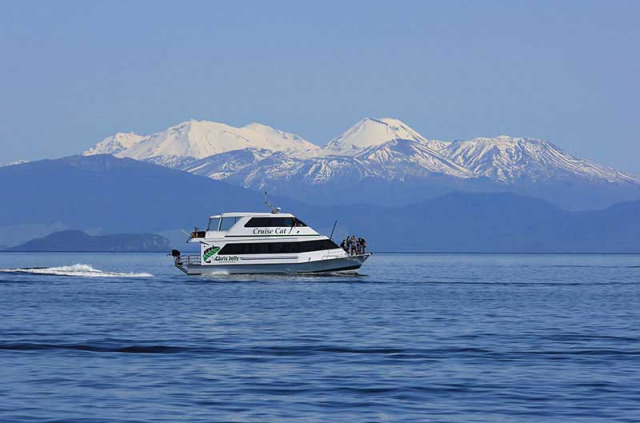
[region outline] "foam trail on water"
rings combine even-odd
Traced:
[[[68,276],[91,277],[126,277],[130,278],[149,277],[153,277],[153,275],[148,273],[129,273],[107,272],[96,269],[89,265],[85,264],[77,264],[69,266],[49,267],[22,268],[4,269],[0,269],[0,272],[11,273],[22,273],[46,275]]]

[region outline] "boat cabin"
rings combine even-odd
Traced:
[[[286,213],[265,213],[231,212],[210,216],[206,231],[195,230],[191,235],[191,241],[198,242],[203,239],[217,239],[229,237],[275,237],[318,236],[318,233],[292,214]]]

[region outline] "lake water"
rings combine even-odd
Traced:
[[[264,276],[188,277],[172,267],[170,257],[153,254],[44,254],[0,253],[0,394],[0,422],[89,422],[206,421],[225,422],[640,422],[640,255],[373,255],[357,277],[333,276],[300,277]],[[48,267],[26,273],[7,270]]]

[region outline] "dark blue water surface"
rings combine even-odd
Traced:
[[[0,417],[0,421],[105,421],[136,422],[161,421],[298,422],[569,422],[640,421],[640,255],[374,255],[358,277],[331,276],[321,277],[246,276],[188,277],[171,267],[171,258],[152,254],[30,254],[0,253]],[[48,267],[24,273],[6,270]]]

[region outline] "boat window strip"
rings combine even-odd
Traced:
[[[255,238],[268,237],[291,237],[291,238],[307,236],[313,236],[318,237],[323,235],[317,234],[285,234],[259,235],[255,234],[257,235],[227,235],[224,237],[251,237]]]
[[[249,228],[257,228],[261,227],[280,228],[307,227],[309,226],[297,218],[292,216],[286,217],[273,217],[275,216],[264,217],[253,217],[248,220],[244,225],[244,227]]]
[[[231,243],[223,246],[217,255],[251,255],[274,254],[294,254],[311,252],[332,250],[340,248],[332,240],[326,239],[319,239],[321,240],[282,242]]]

